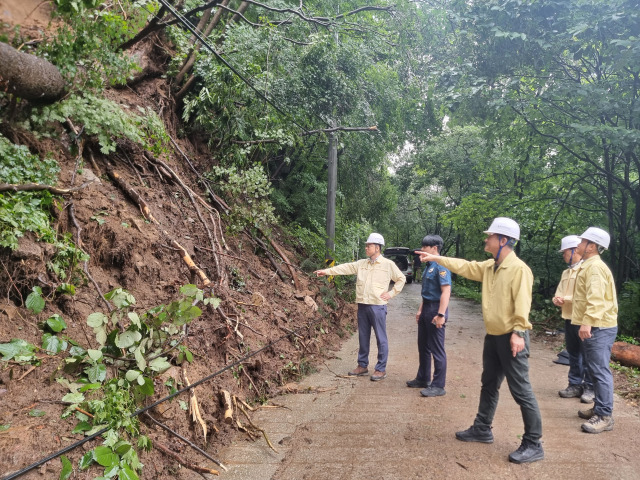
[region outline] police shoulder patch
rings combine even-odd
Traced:
[[[444,278],[445,276],[446,278],[446,271],[443,270],[439,272],[440,276]]]

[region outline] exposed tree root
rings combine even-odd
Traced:
[[[220,462],[212,457],[206,452],[190,441],[154,418],[147,412],[144,414],[156,425],[162,428],[166,431],[173,435],[210,460],[214,462],[224,470],[227,472],[228,468]]]
[[[200,413],[200,410],[196,394],[195,389],[191,389],[190,392],[189,410],[192,416],[192,421],[199,423],[203,431],[204,441],[206,444],[207,438],[207,427]],[[182,371],[186,386],[190,386],[190,382],[187,376],[186,371],[186,365],[183,365]]]
[[[127,194],[127,196],[136,202],[145,218],[157,225],[162,233],[170,242],[172,247],[179,250],[184,262],[192,273],[200,278],[204,286],[209,286],[211,283],[204,271],[197,266],[186,249],[170,236],[162,227],[160,223],[152,214],[146,202],[136,190],[129,186],[127,182],[112,168],[108,168],[107,172],[109,176],[120,189]]]
[[[286,264],[293,279],[294,285],[296,290],[300,290],[299,280],[295,271],[287,257],[284,252],[279,246],[272,238],[268,236],[261,230],[259,230],[262,235],[269,240],[270,243],[276,252],[280,255],[284,262]]]
[[[166,455],[172,458],[185,467],[199,473],[207,473],[219,476],[220,472],[216,470],[192,464],[188,462],[181,457],[176,453],[172,451],[167,447],[157,442],[154,442],[154,448],[156,448],[162,452]]]
[[[256,426],[252,421],[248,414],[242,405],[243,404],[236,404],[237,408],[244,414],[248,421],[250,426],[256,431],[261,433],[269,447],[276,453],[278,453],[278,452],[274,447],[270,441],[264,429],[261,428]]]
[[[81,233],[82,229],[76,220],[75,215],[74,205],[71,201],[68,206],[69,217],[73,226],[76,228],[76,245],[86,254],[83,249],[83,246],[81,238]],[[99,295],[102,300],[106,306],[109,312],[113,311],[113,307],[111,305],[106,299],[102,293],[100,288],[89,272],[88,265],[88,261],[83,261],[83,270],[88,279],[91,281]]]
[[[12,184],[0,183],[0,192],[13,191],[13,192],[26,191],[48,191],[53,194],[58,195],[72,195],[76,192],[85,188],[94,182],[94,180],[81,184],[80,186],[67,189],[63,189],[47,185],[30,183],[31,184]]]

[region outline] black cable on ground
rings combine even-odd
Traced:
[[[132,413],[130,417],[135,417],[146,412],[152,408],[196,387],[220,375],[226,371],[236,366],[257,355],[267,349],[272,347],[284,339],[289,337],[293,334],[311,327],[325,318],[321,317],[305,326],[284,335],[269,343],[258,350],[244,357],[214,373],[199,380],[192,384]],[[44,458],[28,466],[1,479],[2,480],[12,480],[20,477],[26,473],[100,436],[108,431],[111,427],[105,427],[99,431]]]

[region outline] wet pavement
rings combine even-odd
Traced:
[[[640,420],[637,407],[632,407],[616,396],[614,415],[616,423],[613,431],[595,435],[581,433],[577,410],[586,407],[576,399],[560,399],[556,392],[567,384],[567,367],[552,363],[558,351],[542,337],[535,338],[531,347],[531,380],[543,417],[545,461],[517,466],[508,462],[508,454],[519,446],[523,427],[520,413],[504,382],[493,428],[494,444],[465,443],[455,440],[454,432],[470,427],[475,416],[480,390],[481,356],[484,329],[479,305],[466,300],[452,299],[445,346],[448,356],[447,395],[434,398],[422,398],[418,389],[406,388],[405,381],[414,378],[417,368],[417,354],[415,314],[420,296],[419,284],[406,286],[402,294],[390,302],[387,321],[390,350],[386,380],[372,383],[368,377],[344,378],[340,376],[356,366],[357,334],[348,339],[334,358],[300,383],[299,390],[319,388],[325,392],[288,394],[274,398],[271,402],[286,408],[258,410],[253,416],[253,422],[265,429],[278,452],[271,450],[262,438],[252,443],[239,433],[232,445],[220,451],[218,458],[230,469],[219,476],[225,480],[416,479],[579,479],[583,478],[640,479]],[[370,370],[375,363],[376,345],[372,334]]]

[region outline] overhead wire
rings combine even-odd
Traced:
[[[275,109],[279,113],[290,120],[295,125],[305,132],[310,130],[299,123],[298,123],[290,113],[286,112],[271,99],[248,80],[238,69],[233,66],[221,55],[217,51],[187,18],[182,15],[166,0],[159,0],[160,3],[186,28],[195,36],[198,41],[224,65],[228,68],[241,80],[248,86],[261,98]],[[326,121],[318,117],[324,123],[328,126],[330,126]]]

